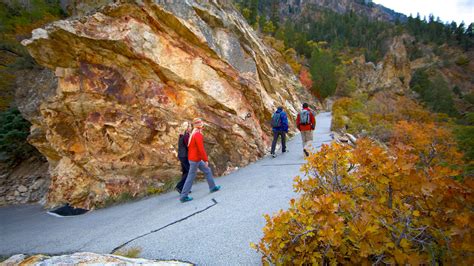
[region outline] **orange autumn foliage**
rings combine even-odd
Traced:
[[[457,150],[450,131],[430,123],[400,121],[394,125],[394,132],[386,148],[368,139],[360,139],[355,148],[338,144],[324,145],[319,152],[311,155],[302,169],[305,176],[295,178],[295,190],[302,196],[298,199],[292,199],[288,210],[279,212],[272,217],[266,216],[267,221],[261,241],[253,247],[262,254],[262,262],[283,265],[330,265],[343,264],[354,265],[385,264],[409,264],[414,265],[427,264],[472,265],[474,248],[473,229],[474,222],[472,193],[474,182],[470,177],[460,181],[455,178],[461,173],[455,166],[461,161],[461,155]]]
[[[313,83],[312,78],[310,73],[306,68],[302,67],[300,72],[299,75],[299,79],[302,84],[307,90],[311,90]]]

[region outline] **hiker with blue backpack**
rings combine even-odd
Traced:
[[[311,109],[309,107],[307,103],[303,103],[303,107],[302,111],[298,114],[297,118],[296,123],[298,130],[300,130],[302,138],[303,146],[303,151],[305,156],[309,156],[309,149],[312,143],[313,139],[313,132],[315,128],[316,124],[315,118],[313,113]]]
[[[273,140],[271,150],[271,154],[274,159],[276,157],[275,153],[275,149],[278,138],[281,137],[282,149],[283,154],[284,153],[289,151],[286,148],[286,133],[288,133],[288,121],[287,114],[283,111],[283,107],[280,106],[272,116],[271,124],[273,133]]]

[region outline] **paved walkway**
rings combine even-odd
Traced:
[[[178,201],[178,193],[172,192],[138,201],[95,211],[74,217],[59,218],[48,215],[37,205],[0,208],[0,255],[40,253],[59,254],[86,251],[101,253],[108,253],[125,243],[125,247],[138,247],[142,249],[141,257],[152,259],[176,259],[203,265],[260,265],[260,255],[250,248],[249,242],[258,242],[262,235],[262,229],[265,223],[263,214],[271,214],[288,207],[289,200],[296,196],[292,189],[293,177],[299,174],[300,166],[304,163],[301,137],[298,135],[288,142],[289,153],[282,154],[279,150],[277,158],[266,157],[227,176],[218,178],[216,182],[224,187],[220,192],[209,194],[206,182],[193,185],[193,201],[183,204]],[[317,129],[314,134],[313,146],[318,147],[323,143],[330,142],[330,113],[322,113],[317,116]]]

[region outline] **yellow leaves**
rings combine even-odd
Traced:
[[[426,182],[421,185],[421,190],[424,195],[428,196],[432,196],[433,191],[437,188],[437,185],[435,183],[431,182]]]
[[[387,197],[383,196],[381,196],[378,201],[378,203],[383,204],[385,204],[386,200],[387,202]]]
[[[400,242],[400,246],[405,250],[409,249],[410,245],[410,244],[407,239],[403,238]]]
[[[361,257],[365,257],[365,258],[369,256],[371,252],[370,251],[370,247],[368,243],[366,242],[362,242],[360,245],[359,249],[360,255]]]
[[[373,225],[371,225],[366,228],[366,232],[372,233],[376,232],[379,228],[379,226],[375,224]]]
[[[389,178],[388,178],[385,176],[381,176],[378,178],[378,182],[384,185],[388,185],[390,181]]]
[[[364,194],[365,190],[363,187],[358,187],[354,189],[354,193],[359,196],[362,196]]]
[[[339,145],[324,145],[321,150],[310,157],[306,165],[301,168],[306,175],[304,179],[295,177],[295,190],[302,194],[300,199],[290,199],[290,208],[271,217],[266,216],[267,223],[264,229],[264,236],[258,247],[259,252],[276,264],[317,264],[324,260],[342,264],[347,263],[349,258],[352,264],[374,263],[374,258],[383,255],[385,263],[399,264],[414,263],[426,264],[433,261],[433,256],[445,259],[448,244],[453,258],[460,258],[474,249],[472,237],[474,218],[469,208],[473,207],[472,190],[474,183],[470,180],[460,183],[448,176],[454,172],[441,164],[429,165],[423,163],[423,154],[419,156],[413,153],[426,151],[423,145],[409,143],[421,136],[409,136],[403,139],[403,143],[383,149],[370,140],[360,139],[356,148]],[[417,134],[415,129],[420,130],[417,126],[405,124],[411,134]],[[432,255],[426,250],[432,250],[437,254]],[[349,164],[356,166],[349,169]]]
[[[257,250],[258,249],[256,244],[252,242],[251,241],[250,246],[251,248],[255,250]]]

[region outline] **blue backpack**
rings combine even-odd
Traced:
[[[275,112],[272,117],[271,124],[271,126],[275,128],[277,127],[281,127],[282,124],[281,119],[281,113],[279,113]]]

